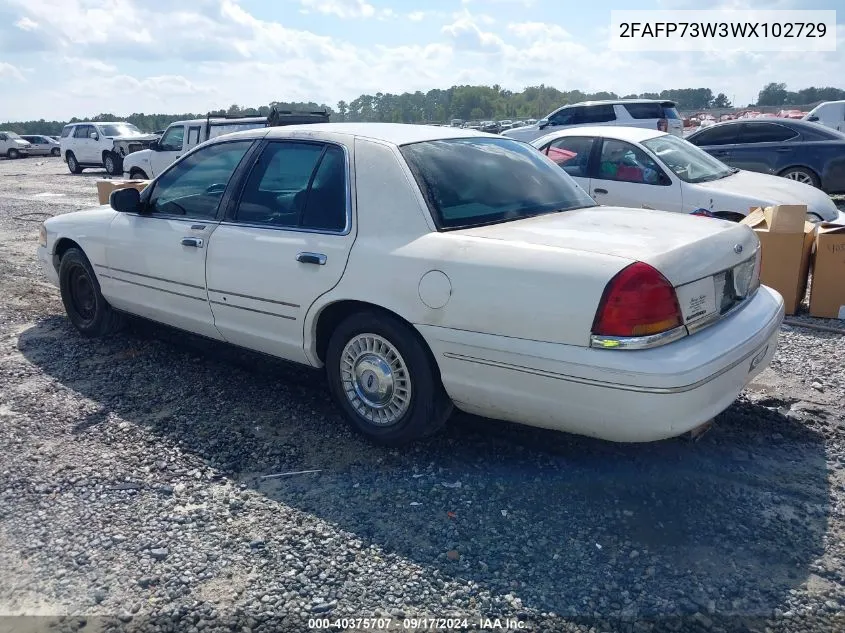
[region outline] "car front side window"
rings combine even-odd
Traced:
[[[168,129],[160,141],[159,146],[162,151],[181,151],[183,146],[184,132],[184,126],[173,126]]]
[[[154,215],[161,215],[210,220],[216,217],[220,201],[234,172],[254,141],[244,140],[212,145],[195,152],[175,164],[162,175],[155,183],[147,205],[148,212]]]

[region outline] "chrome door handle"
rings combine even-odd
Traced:
[[[597,188],[593,190],[594,194],[606,194],[609,192],[605,189],[601,188]]]
[[[303,263],[313,264],[320,265],[325,265],[327,258],[325,254],[309,252],[300,252],[296,257],[296,261]]]
[[[183,237],[181,241],[181,245],[199,248],[203,248],[203,241],[201,238],[191,237]]]

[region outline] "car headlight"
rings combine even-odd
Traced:
[[[47,245],[47,232],[46,228],[44,224],[42,224],[39,229],[39,244],[44,247],[48,246]]]

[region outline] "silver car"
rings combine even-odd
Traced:
[[[39,135],[23,135],[20,137],[32,144],[29,150],[29,156],[42,155],[60,156],[60,146],[58,141],[49,136]]]

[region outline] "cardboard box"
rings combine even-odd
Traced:
[[[123,188],[132,187],[141,191],[149,184],[150,180],[127,180],[116,179],[112,180],[97,180],[97,186],[99,205],[105,205],[109,204],[109,198],[112,191]]]
[[[810,315],[818,317],[845,319],[845,226],[830,224],[820,224],[817,229],[813,273],[813,278],[810,295]]]
[[[742,222],[754,230],[761,243],[762,255],[761,283],[778,291],[784,298],[786,314],[795,314],[806,293],[809,264],[815,238],[815,225],[805,221],[806,213],[806,205],[781,205],[765,209],[755,209]],[[801,224],[796,222],[796,216],[801,218]]]

